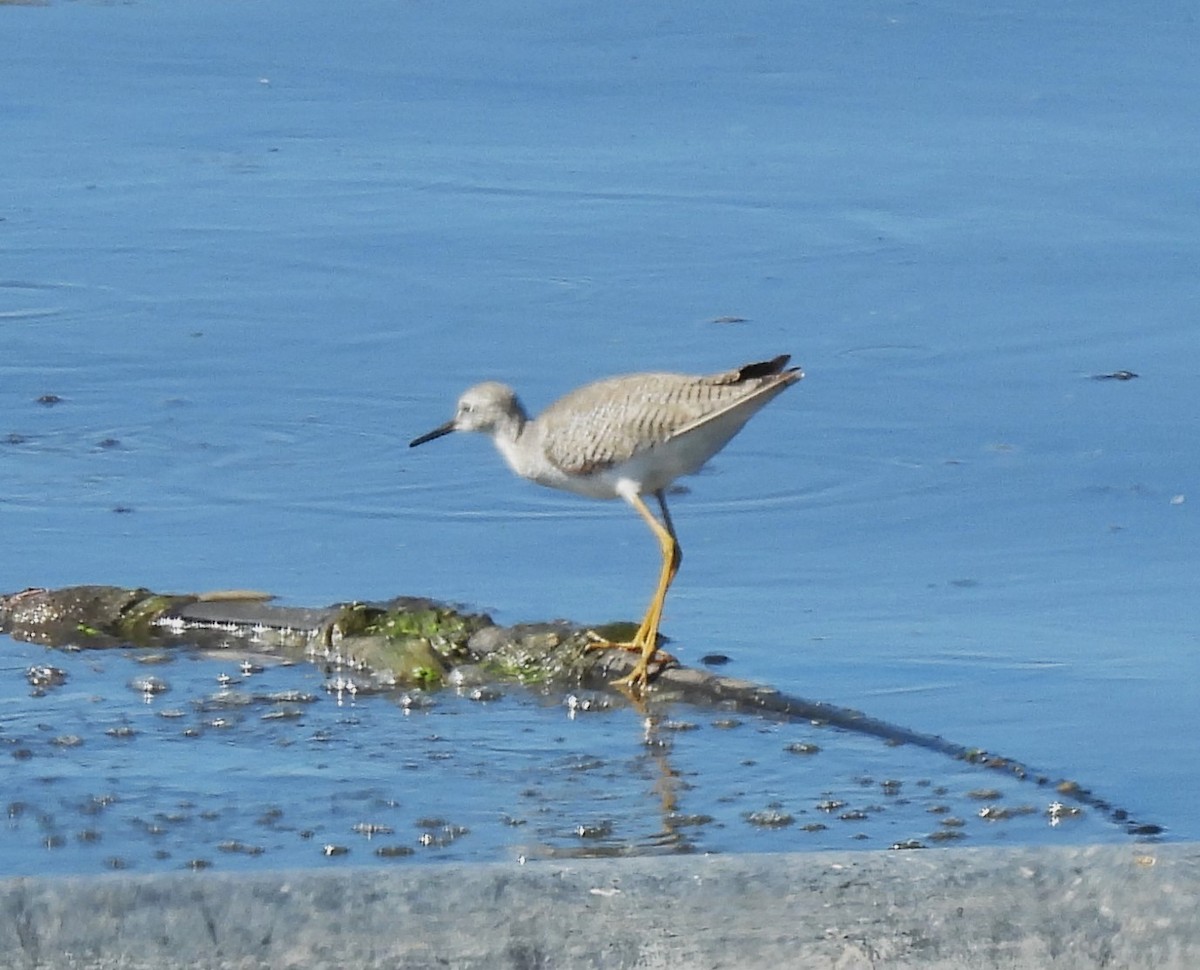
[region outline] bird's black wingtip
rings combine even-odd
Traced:
[[[738,380],[745,380],[768,377],[782,373],[790,360],[790,354],[784,354],[767,361],[757,362],[745,365],[738,372]],[[799,371],[799,368],[792,368],[791,371]]]

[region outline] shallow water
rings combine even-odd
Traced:
[[[306,606],[406,592],[466,602],[506,622],[562,616],[592,623],[640,613],[657,572],[653,542],[628,509],[548,492],[511,478],[483,440],[449,439],[409,453],[406,441],[449,417],[457,393],[483,377],[510,381],[534,411],[583,381],[632,369],[714,370],[790,351],[809,376],[768,408],[671,504],[686,554],[663,624],[684,661],[725,652],[733,673],[1017,758],[1081,782],[1180,837],[1197,838],[1195,618],[1198,232],[1191,11],[1177,4],[1031,4],[982,13],[947,4],[864,3],[821,9],[657,3],[623,12],[514,2],[461,10],[365,2],[354,19],[305,3],[0,6],[0,87],[6,91],[0,283],[0,522],[6,542],[0,588],[110,581],[168,589],[263,587]],[[446,698],[431,716],[465,726],[462,745],[497,772],[555,773],[546,753],[564,726],[561,706],[511,698],[487,708]],[[627,762],[644,758],[638,718],[617,712],[569,723],[581,752],[625,745]],[[5,640],[10,681],[4,737],[48,699],[27,700],[24,648]],[[698,771],[738,750],[755,729],[674,734],[700,751]],[[141,755],[165,791],[197,768],[185,744],[179,762]],[[274,764],[277,736],[253,744],[258,772],[304,776],[305,758]],[[606,783],[642,818],[645,786],[619,770]],[[59,851],[47,865],[87,868],[108,849]],[[477,791],[463,769],[438,776],[459,803]],[[386,719],[393,707],[371,701],[357,713]],[[886,773],[865,750],[861,775]],[[746,804],[773,787],[755,778]]]
[[[479,688],[358,698],[331,688],[336,679],[311,664],[283,665],[271,657],[176,650],[47,651],[34,645],[10,643],[3,677],[1,751],[7,755],[5,821],[0,830],[6,874],[200,869],[287,868],[328,864],[411,864],[441,860],[506,861],[677,852],[792,851],[802,849],[1123,840],[1126,826],[1055,791],[910,746],[898,747],[835,729],[670,705],[638,711],[607,695]],[[57,684],[27,689],[19,664],[41,671],[50,661]]]

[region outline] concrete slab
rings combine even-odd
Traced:
[[[539,968],[892,967],[937,968],[1193,968],[1200,965],[1200,844],[650,858],[371,870],[299,871],[247,876],[206,873],[76,879],[14,879],[0,882],[0,966],[16,968],[273,968]]]

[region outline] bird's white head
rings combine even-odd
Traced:
[[[514,391],[506,385],[496,382],[485,382],[471,387],[459,397],[454,419],[409,442],[411,448],[456,431],[471,431],[503,436],[516,437],[527,419],[525,411]]]

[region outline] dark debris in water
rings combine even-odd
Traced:
[[[43,664],[39,664],[27,668],[26,679],[33,687],[41,689],[63,686],[67,680],[67,673],[59,667]]]
[[[744,813],[744,819],[752,825],[761,828],[773,829],[793,825],[796,818],[791,814],[777,809],[770,808],[762,810]]]

